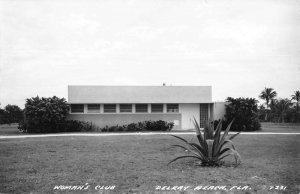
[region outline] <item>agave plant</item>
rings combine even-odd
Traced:
[[[227,135],[233,122],[233,119],[227,127],[223,135],[221,135],[222,121],[219,122],[215,130],[212,124],[207,123],[202,134],[198,123],[194,117],[194,123],[199,144],[188,141],[180,137],[173,135],[172,136],[182,141],[186,146],[177,144],[172,146],[181,148],[190,153],[190,154],[178,157],[169,162],[168,165],[173,162],[180,159],[187,158],[195,158],[201,161],[201,165],[206,166],[220,166],[222,159],[229,156],[234,156],[235,160],[235,165],[238,166],[241,162],[241,158],[238,152],[236,151],[232,141],[233,138],[237,136],[240,132],[237,133],[231,136]]]

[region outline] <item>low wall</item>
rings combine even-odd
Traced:
[[[131,123],[135,123],[150,120],[156,121],[159,120],[170,122],[178,121],[178,125],[174,125],[174,129],[180,129],[181,127],[181,114],[135,114],[129,113],[131,114],[127,114],[121,113],[123,114],[69,114],[67,118],[67,119],[72,120],[76,120],[92,122],[94,124],[100,127],[110,126],[115,125],[123,125]]]

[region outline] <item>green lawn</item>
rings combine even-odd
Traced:
[[[216,168],[201,167],[192,159],[180,160],[168,166],[166,164],[172,159],[182,154],[181,150],[168,148],[178,140],[168,135],[150,135],[148,136],[121,136],[99,137],[48,137],[17,139],[0,139],[0,193],[74,193],[68,190],[60,191],[54,190],[55,185],[82,185],[89,182],[90,187],[84,191],[76,191],[75,193],[96,193],[95,186],[100,185],[116,185],[115,190],[106,193],[155,193],[156,186],[191,186],[184,192],[166,192],[170,193],[215,193],[215,191],[195,191],[192,189],[199,185],[220,186],[225,185],[229,188],[234,185],[241,186],[249,185],[252,189],[248,193],[300,193],[300,172],[299,135],[240,135],[235,140],[237,149],[242,157],[242,165],[236,168],[229,167],[230,161],[226,162],[227,166]],[[269,186],[282,185],[287,187],[286,191],[268,190]],[[180,135],[185,138],[192,139],[192,135]],[[233,193],[247,193],[238,191],[233,189]],[[165,193],[165,191],[157,191],[157,193]],[[225,194],[232,191],[220,192]]]

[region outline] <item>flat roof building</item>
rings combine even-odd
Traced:
[[[215,114],[219,117],[224,116],[219,112],[222,112],[222,106],[218,106],[218,110],[214,110],[215,106],[212,100],[212,86],[68,86],[68,103],[72,106],[68,118],[76,120],[89,121],[100,127],[115,125],[121,125],[149,120],[162,120],[175,123],[174,129],[190,129],[194,127],[192,120],[194,116],[199,123],[202,128],[206,120],[213,118]]]

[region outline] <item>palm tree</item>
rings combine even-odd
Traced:
[[[291,101],[289,99],[285,98],[286,99],[282,99],[276,100],[274,102],[274,112],[278,119],[278,122],[284,122],[284,118],[286,117],[287,113],[290,108],[291,104]]]
[[[299,118],[299,109],[300,95],[300,91],[298,90],[299,91],[295,91],[293,95],[290,96],[292,97],[291,100],[295,100],[296,102],[296,122],[298,122]]]
[[[267,121],[268,117],[268,112],[267,112],[269,108],[269,104],[271,100],[272,102],[277,95],[277,92],[272,88],[267,88],[266,86],[264,90],[263,90],[259,96],[259,98],[260,98],[266,101],[266,108],[267,110],[265,116],[265,121]]]
[[[260,98],[266,101],[266,106],[268,110],[269,107],[269,102],[277,96],[277,92],[272,88],[268,88],[266,86],[265,88],[261,93],[259,96],[259,98]]]

